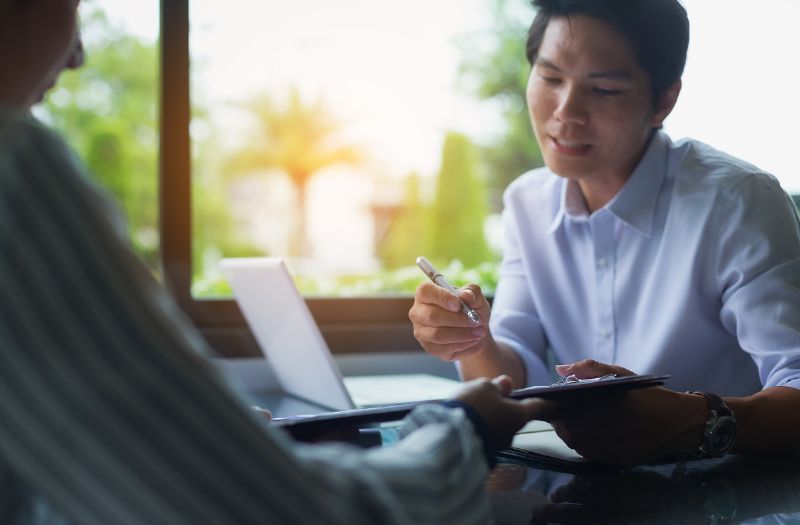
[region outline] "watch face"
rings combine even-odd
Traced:
[[[736,423],[734,418],[730,417],[721,417],[716,422],[710,433],[708,445],[711,453],[718,454],[724,454],[728,452],[732,446],[736,435]]]

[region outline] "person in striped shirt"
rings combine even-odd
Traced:
[[[62,140],[31,116],[29,110],[55,82],[61,69],[80,67],[84,56],[76,25],[77,0],[0,0],[0,249],[0,523],[160,524],[339,523],[481,523],[491,521],[489,501],[483,487],[495,448],[507,445],[516,431],[543,407],[534,400],[518,402],[505,397],[511,387],[508,376],[470,383],[450,403],[419,406],[401,423],[401,441],[392,447],[363,450],[343,443],[310,445],[294,442],[256,413],[208,365],[209,348],[131,251],[120,219],[108,198],[89,181],[84,167]]]

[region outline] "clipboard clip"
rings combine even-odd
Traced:
[[[618,376],[615,374],[608,374],[601,376],[593,378],[581,379],[577,378],[574,374],[570,374],[570,375],[558,381],[551,384],[551,386],[556,386],[568,384],[579,383],[590,383],[597,382],[605,380],[617,378]]]

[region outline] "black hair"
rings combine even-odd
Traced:
[[[598,19],[608,23],[627,39],[640,66],[648,75],[651,80],[653,103],[657,104],[664,91],[681,78],[685,65],[689,39],[689,21],[685,10],[678,0],[531,0],[537,13],[529,29],[526,47],[526,54],[529,62],[534,66],[547,26],[552,18],[582,15]]]

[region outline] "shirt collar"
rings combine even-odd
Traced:
[[[667,152],[669,144],[669,138],[663,131],[655,130],[644,155],[628,180],[617,195],[604,207],[618,218],[646,236],[650,235],[659,194],[667,171]],[[574,221],[587,221],[589,214],[584,199],[576,181],[562,179],[560,205],[547,233],[555,232],[566,217]]]

